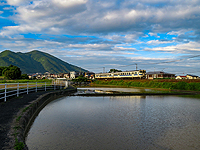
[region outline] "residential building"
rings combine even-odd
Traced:
[[[64,77],[68,79],[70,78],[70,74],[68,73],[64,73]]]
[[[84,75],[84,72],[77,72],[73,71],[71,72],[70,73],[70,79],[74,79],[81,75],[85,76]]]
[[[95,77],[95,73],[91,72],[85,72],[85,76],[83,76],[89,79],[94,79]]]
[[[163,72],[164,71],[156,71],[152,72],[147,72],[146,75],[146,79],[158,79],[171,78],[175,78],[175,74]]]
[[[186,77],[187,75],[187,79],[199,79],[199,77],[195,75],[193,75],[187,74]]]
[[[180,76],[180,75],[175,78],[176,79],[187,79],[187,76]]]
[[[75,79],[77,77],[77,73],[75,71],[71,71],[73,72],[70,72],[70,79]]]

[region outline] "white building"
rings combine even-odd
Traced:
[[[75,79],[77,76],[77,72],[73,71],[71,72],[70,73],[70,79]]]

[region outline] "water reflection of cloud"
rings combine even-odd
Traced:
[[[129,101],[140,101],[142,99],[146,99],[146,96],[113,96],[109,98],[112,100],[124,100],[125,99]]]

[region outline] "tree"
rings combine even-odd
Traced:
[[[4,73],[2,73],[5,68],[8,68],[6,67],[0,67],[0,76],[4,75],[2,74]]]
[[[75,79],[72,79],[72,81],[79,82],[86,82],[88,79],[82,75],[81,75]]]
[[[5,72],[10,70],[9,69],[8,67],[5,67],[2,72],[2,74],[3,76]]]
[[[28,75],[26,74],[22,74],[21,77],[21,79],[29,79]]]
[[[19,79],[21,76],[21,72],[20,68],[19,68],[16,66],[10,65],[10,66],[4,69],[3,72],[2,72],[5,77],[9,79]]]
[[[109,73],[116,72],[123,72],[120,70],[114,69],[110,69]]]

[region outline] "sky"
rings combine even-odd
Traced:
[[[148,72],[155,71],[162,71],[179,75],[191,74],[200,76],[200,0],[109,0],[24,0],[0,0],[0,52],[8,50],[25,53],[33,50],[37,50],[48,53],[71,64],[75,65],[96,73],[107,71],[113,68],[124,71],[129,70],[142,69]]]

